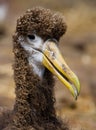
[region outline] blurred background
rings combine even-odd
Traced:
[[[13,64],[12,41],[12,34],[14,33],[16,25],[16,19],[26,11],[26,9],[31,8],[34,6],[42,6],[46,8],[52,9],[52,10],[61,12],[65,17],[68,28],[66,34],[61,38],[60,43],[60,48],[63,55],[67,63],[70,67],[78,76],[80,80],[81,84],[81,92],[79,97],[77,101],[75,101],[66,88],[56,79],[56,85],[55,90],[56,102],[55,106],[57,111],[57,115],[58,115],[63,119],[64,119],[68,120],[72,128],[72,130],[96,130],[96,0],[13,0],[0,0],[0,106],[8,106],[6,107],[12,108],[14,103],[15,96],[14,91],[15,85],[14,85],[12,65]]]

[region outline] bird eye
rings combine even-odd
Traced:
[[[43,42],[42,38],[35,34],[28,34],[26,38],[27,42],[28,43],[32,45],[36,43],[36,45],[39,44],[43,43]]]
[[[28,38],[31,40],[35,40],[35,35],[28,35]]]

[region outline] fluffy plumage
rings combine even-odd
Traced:
[[[21,34],[23,35],[27,35],[31,33],[33,33],[37,34],[45,40],[49,38],[54,38],[58,40],[59,40],[60,37],[65,33],[66,29],[66,24],[64,20],[64,18],[61,14],[52,12],[51,10],[42,8],[41,7],[38,7],[34,8],[27,10],[25,14],[18,19],[17,22],[16,32],[21,35]]]
[[[61,36],[65,33],[66,29],[66,25],[64,19],[63,21],[63,17],[59,14],[54,13],[47,9],[41,8],[42,7],[37,7],[30,10],[29,10],[22,16],[17,20],[17,24],[16,31],[13,37],[13,42],[14,62],[13,68],[14,70],[14,78],[16,86],[15,92],[16,94],[16,99],[14,107],[14,108],[11,115],[10,113],[11,120],[1,127],[0,125],[1,130],[52,130],[69,130],[68,126],[60,121],[56,116],[54,105],[55,101],[54,94],[54,79],[52,74],[46,68],[44,73],[43,80],[41,80],[39,76],[33,73],[33,71],[30,65],[29,66],[28,57],[29,55],[20,44],[19,36],[25,36],[34,33],[34,32],[45,40],[49,38],[54,38],[58,40],[59,40]]]

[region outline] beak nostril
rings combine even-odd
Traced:
[[[50,52],[50,54],[52,58],[52,60],[55,60],[56,58],[56,56],[54,52]]]

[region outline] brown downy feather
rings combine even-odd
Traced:
[[[54,94],[54,79],[52,74],[46,68],[42,82],[41,80],[38,76],[33,73],[32,68],[33,67],[29,66],[28,59],[28,54],[21,46],[18,39],[19,36],[25,36],[31,33],[31,34],[35,32],[36,34],[40,36],[45,40],[49,38],[54,38],[58,40],[59,40],[61,36],[65,33],[66,29],[66,25],[64,21],[63,22],[63,17],[58,14],[54,13],[53,14],[50,10],[38,7],[37,7],[30,10],[29,10],[22,16],[17,20],[17,24],[16,31],[13,37],[13,41],[14,63],[13,67],[14,71],[14,78],[16,86],[15,92],[16,94],[16,99],[13,111],[12,112],[10,121],[6,123],[6,127],[3,125],[1,130],[3,130],[3,128],[5,128],[4,130],[69,130],[68,126],[62,122],[58,119],[57,119],[54,106],[55,101]]]

